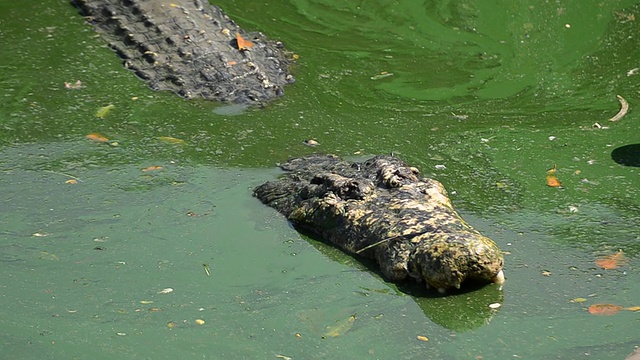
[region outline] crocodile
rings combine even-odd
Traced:
[[[291,58],[281,42],[267,39],[261,32],[248,33],[242,29],[217,6],[209,4],[206,0],[72,0],[73,3],[123,60],[125,67],[131,70],[154,90],[169,90],[185,98],[200,98],[228,103],[262,105],[283,95],[285,85],[295,81],[290,72]]]
[[[279,166],[287,172],[277,180],[267,182],[255,188],[253,193],[259,200],[283,214],[298,229],[336,245],[348,254],[371,259],[378,265],[383,276],[394,283],[413,279],[429,288],[435,288],[441,293],[460,288],[465,283],[496,283],[501,287],[505,280],[503,269],[503,254],[495,242],[484,236],[464,221],[454,208],[443,185],[438,181],[428,178],[421,178],[418,169],[410,166],[394,156],[376,156],[361,162],[345,161],[334,155],[315,154],[291,159]]]

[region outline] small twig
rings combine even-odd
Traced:
[[[415,233],[406,235],[402,235],[402,234],[383,239],[373,244],[367,246],[355,252],[355,254],[359,254],[369,249],[379,245],[385,242],[387,242],[393,240],[397,238],[402,238],[411,239],[417,236],[419,236],[431,231],[432,230],[426,230],[419,232]]]
[[[386,238],[375,243],[367,246],[355,252],[355,254],[359,254],[369,249],[379,245],[383,243],[394,239],[399,237],[403,237],[403,235],[398,235],[387,238]]]
[[[83,182],[82,180],[76,177],[69,174],[48,170],[44,170],[42,171],[52,173],[54,174],[66,176],[81,182]]]
[[[617,114],[613,117],[608,120],[610,121],[617,121],[623,118],[627,113],[629,109],[629,104],[622,96],[618,95],[617,96],[621,106],[621,108]]]

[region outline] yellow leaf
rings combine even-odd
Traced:
[[[585,298],[577,297],[579,298],[575,298],[571,300],[570,301],[570,302],[575,303],[583,303],[587,301],[587,299]]]
[[[85,136],[88,140],[89,140],[100,143],[104,143],[109,142],[109,139],[102,135],[98,133],[92,133]]]
[[[624,308],[624,310],[633,311],[640,311],[640,306],[632,306],[634,307],[630,307]]]
[[[355,314],[344,320],[337,322],[337,324],[328,328],[328,330],[324,336],[327,337],[336,337],[341,335],[349,331],[352,327],[356,319],[356,315]]]
[[[418,338],[417,339],[422,341],[426,341],[425,342],[429,340],[426,336],[422,336],[420,335],[416,337]]]
[[[96,116],[100,118],[104,118],[111,110],[115,108],[115,105],[111,104],[106,106],[105,106],[98,109],[96,113]]]
[[[158,139],[164,142],[176,144],[185,144],[185,141],[181,139],[176,138],[167,136],[161,136],[163,137],[158,137]]]

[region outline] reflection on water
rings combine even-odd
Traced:
[[[377,81],[357,81],[362,84],[406,99],[417,100],[442,100],[460,98],[456,101],[517,97],[511,100],[518,102],[523,97],[539,106],[549,106],[561,102],[566,109],[565,97],[579,95],[584,81],[590,82],[593,71],[611,61],[610,56],[594,57],[603,44],[611,52],[628,43],[624,36],[606,33],[615,22],[624,27],[631,23],[637,8],[624,9],[624,3],[631,6],[635,1],[603,2],[586,6],[583,1],[554,2],[509,1],[497,7],[494,3],[470,1],[399,1],[349,2],[338,5],[329,0],[292,0],[301,17],[298,24],[302,30],[293,35],[302,39],[312,48],[318,48],[334,57],[343,56],[343,75],[335,74],[328,79],[340,82],[345,74],[351,80],[368,78],[383,71],[394,74]],[[637,66],[628,61],[628,66]]]

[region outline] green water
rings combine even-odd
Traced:
[[[620,165],[639,163],[640,123],[635,106],[640,98],[639,6],[636,1],[383,1],[293,0],[281,3],[222,0],[218,3],[244,27],[280,39],[300,57],[294,68],[297,82],[286,89],[286,96],[264,109],[251,109],[237,116],[216,114],[217,104],[183,100],[172,94],[153,92],[127,70],[66,0],[51,0],[44,9],[35,1],[13,2],[0,0],[0,189],[0,349],[3,359],[281,359],[392,359],[508,359],[622,359],[640,344],[640,313],[626,310],[612,316],[592,316],[585,309],[596,302],[640,307],[640,167]],[[251,197],[251,188],[276,176],[275,162],[318,151],[346,156],[393,153],[445,184],[462,216],[507,251],[504,290],[489,286],[473,292],[445,297],[411,296],[338,251],[296,233],[280,216]],[[598,269],[593,260],[623,249],[628,262],[613,270]],[[619,110],[618,93],[629,101],[632,111],[617,123],[607,121]],[[555,165],[563,189],[546,187],[546,171]],[[336,337],[324,336],[355,314],[357,318]],[[101,132],[111,143],[92,143],[84,135]],[[82,80],[81,90],[66,90],[63,83]],[[96,117],[98,108],[115,105],[103,119]],[[311,149],[302,142],[314,138],[321,146]],[[175,137],[185,143],[162,142],[159,137]],[[163,166],[162,170],[140,171],[150,166]]]

